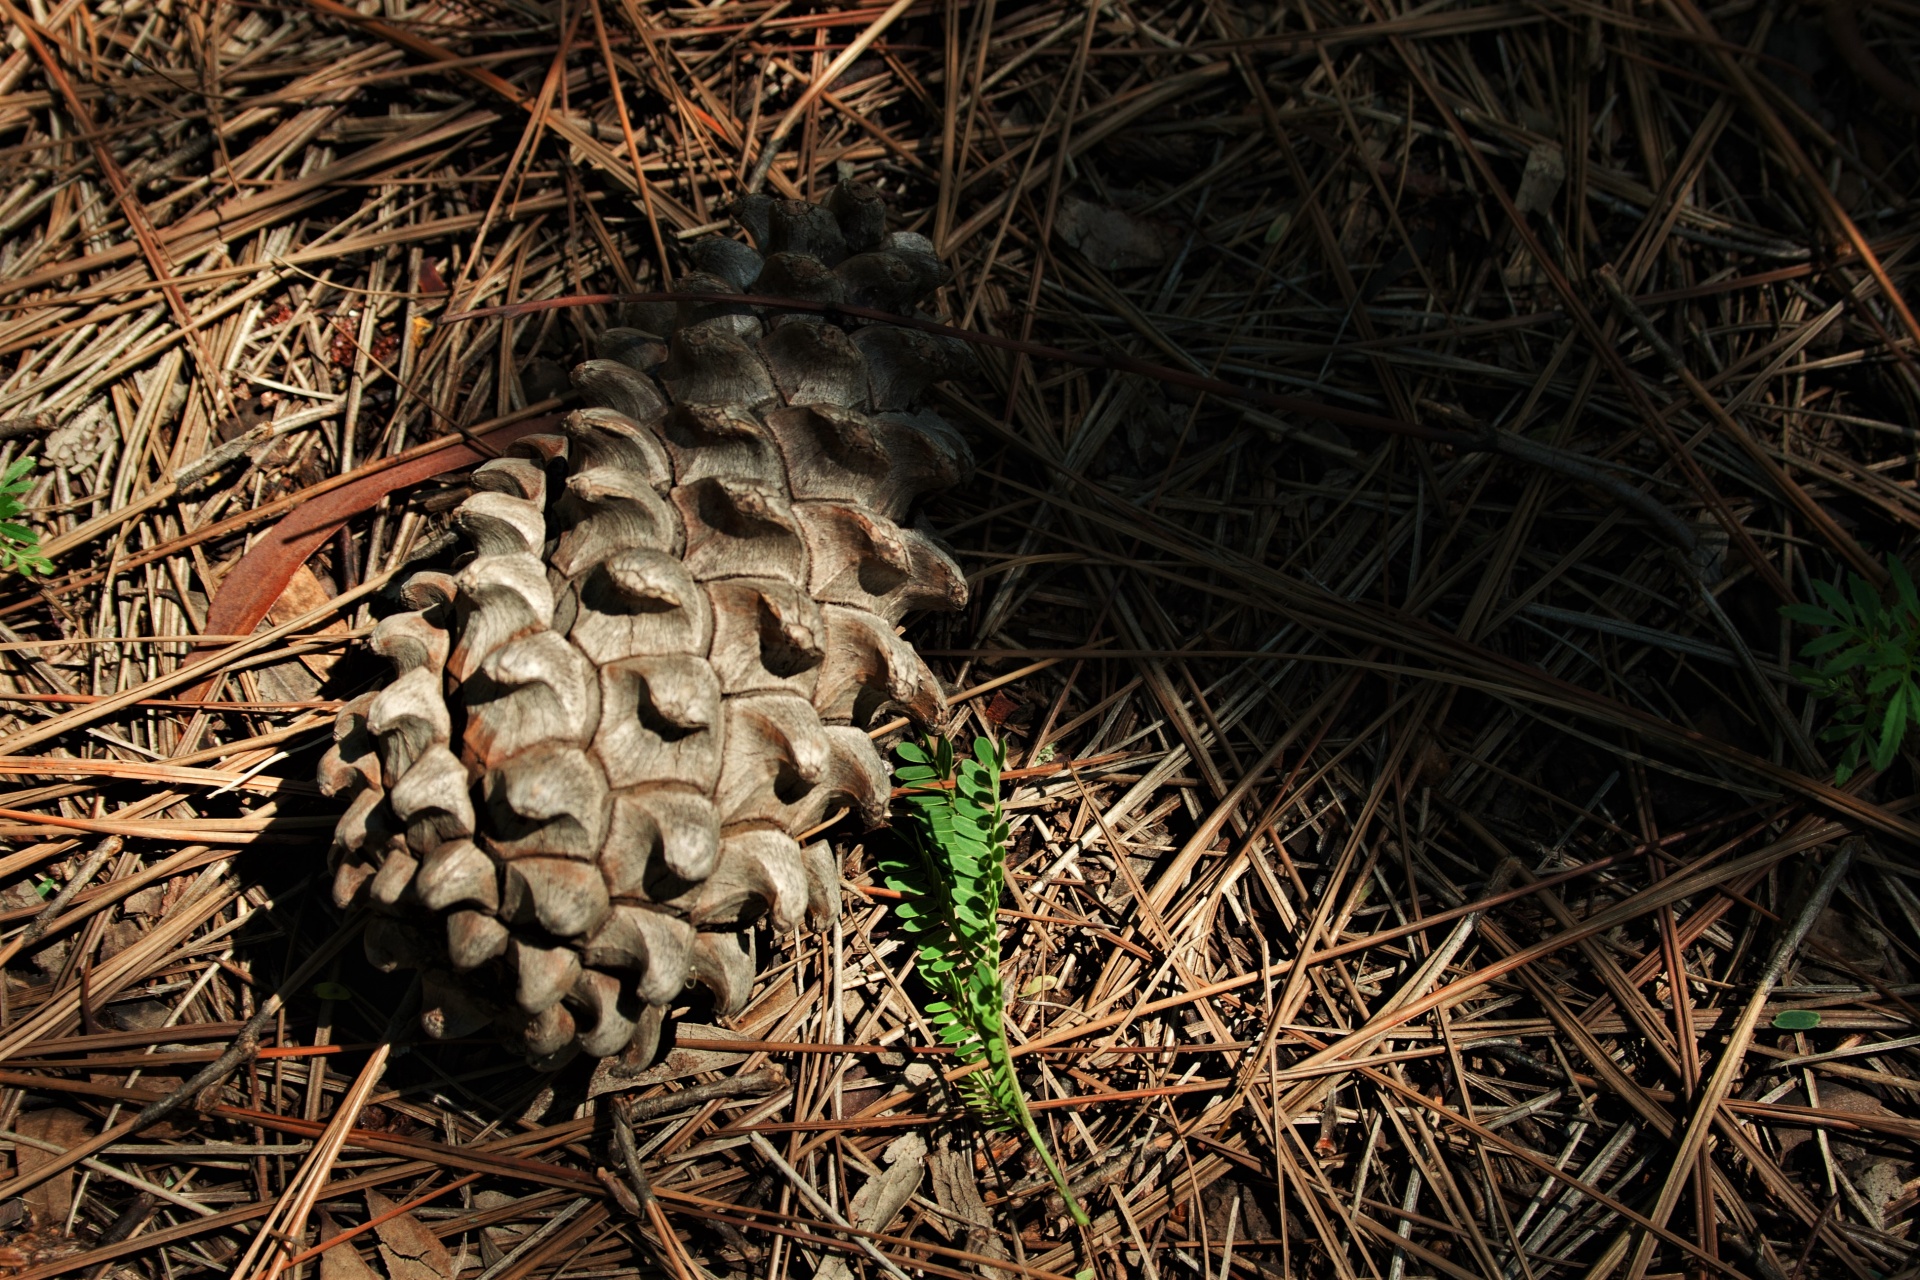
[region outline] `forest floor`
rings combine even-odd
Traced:
[[[1836,707],[1790,673],[1812,631],[1779,610],[1860,574],[1872,596],[1920,531],[1920,324],[1899,295],[1920,239],[1920,9],[1909,3],[1342,3],[768,0],[358,0],[0,0],[0,464],[33,457],[26,507],[52,571],[0,583],[0,1274],[422,1280],[805,1280],[898,1275],[1179,1280],[1566,1280],[1913,1276],[1920,1186],[1920,870],[1913,753],[1837,781]],[[762,984],[724,1026],[689,1010],[628,1115],[655,1199],[640,1205],[608,1171],[609,1103],[587,1062],[543,1077],[490,1042],[420,1042],[407,975],[376,973],[326,891],[331,806],[309,780],[336,707],[380,676],[363,643],[387,576],[446,545],[446,513],[468,490],[431,458],[467,433],[554,409],[617,303],[450,322],[476,306],[665,289],[744,187],[807,197],[852,176],[950,263],[934,318],[1000,340],[941,400],[978,455],[978,474],[925,512],[970,575],[972,605],[907,631],[956,694],[962,728],[1005,740],[1015,773],[1006,967],[1024,1082],[1094,1224],[1078,1233],[1027,1150],[962,1116],[903,981],[909,954],[851,823],[832,829],[848,887],[834,928],[765,938]],[[298,529],[290,558],[241,555]]]

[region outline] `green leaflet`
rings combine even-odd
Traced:
[[[30,478],[36,462],[30,457],[24,456],[17,459],[0,474],[0,571],[13,570],[27,576],[52,573],[52,565],[42,553],[37,535],[33,529],[12,519],[25,512],[20,500],[31,491],[34,481]]]
[[[1787,621],[1822,630],[1799,651],[1808,665],[1794,667],[1793,674],[1812,691],[1833,704],[1833,717],[1820,739],[1843,745],[1835,781],[1843,783],[1864,764],[1881,771],[1890,766],[1920,715],[1920,597],[1904,565],[1890,554],[1887,561],[1893,598],[1884,601],[1872,585],[1856,575],[1850,576],[1845,593],[1837,585],[1815,580],[1811,585],[1821,604],[1796,603],[1780,609]]]
[[[905,820],[897,825],[910,849],[906,857],[884,856],[877,866],[887,885],[906,896],[893,913],[904,931],[916,938],[920,975],[940,996],[922,1011],[941,1043],[952,1046],[960,1065],[984,1064],[955,1083],[963,1102],[989,1129],[1022,1133],[1037,1151],[1078,1225],[1087,1226],[1090,1220],[1073,1195],[1029,1111],[1013,1065],[1005,1028],[1006,997],[999,973],[998,910],[1004,888],[1008,828],[1001,808],[1000,776],[1005,756],[992,742],[976,737],[971,758],[957,755],[950,740],[936,739],[924,746],[903,742],[895,751],[903,762],[894,775],[904,790]]]

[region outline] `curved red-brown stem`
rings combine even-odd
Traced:
[[[1884,98],[1912,114],[1920,115],[1920,88],[1894,73],[1869,48],[1860,29],[1858,15],[1861,0],[1828,0],[1826,11],[1828,29],[1836,48],[1858,74]]]
[[[216,635],[246,635],[254,630],[286,588],[297,569],[350,519],[372,508],[381,498],[439,475],[471,467],[495,454],[484,454],[470,443],[447,447],[397,465],[373,463],[362,469],[370,473],[291,511],[237,561],[223,579],[209,607],[204,631]],[[558,421],[558,415],[545,415],[504,425],[476,437],[496,451],[526,435],[549,429]],[[215,682],[207,681],[184,696],[191,700],[205,700]]]

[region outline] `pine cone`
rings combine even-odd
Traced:
[[[679,288],[717,300],[651,308],[646,329],[611,329],[572,379],[592,407],[570,413],[560,434],[530,436],[472,473],[477,491],[453,514],[473,553],[455,573],[416,572],[400,591],[409,610],[381,620],[371,642],[394,665],[395,679],[343,708],[318,774],[323,791],[349,801],[332,845],[335,902],[372,905],[365,949],[377,967],[423,969],[423,1029],[432,1037],[464,1036],[496,1023],[539,1065],[556,1065],[578,1051],[643,1064],[657,1053],[663,1012],[694,979],[707,985],[723,1015],[742,1008],[757,973],[752,928],[763,916],[779,931],[838,911],[838,862],[827,844],[799,841],[843,806],[876,825],[888,809],[890,772],[865,729],[896,708],[925,723],[946,710],[940,683],[894,629],[908,610],[961,607],[967,595],[961,570],[928,535],[898,523],[919,495],[961,479],[972,460],[955,430],[915,404],[922,390],[954,369],[956,344],[881,322],[844,327],[817,315],[759,311],[723,298],[746,291],[910,312],[943,276],[924,237],[884,231],[884,205],[870,189],[842,183],[824,205],[748,197],[735,212],[766,255],[732,239],[694,241]]]

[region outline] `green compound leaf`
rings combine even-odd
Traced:
[[[1812,694],[1829,703],[1829,719],[1817,740],[1840,745],[1835,780],[1844,782],[1865,766],[1884,771],[1894,763],[1920,717],[1920,688],[1914,681],[1920,673],[1920,601],[1911,574],[1896,557],[1887,556],[1890,591],[1884,594],[1858,575],[1849,575],[1844,583],[1813,582],[1812,588],[1822,605],[1796,604],[1781,608],[1785,620],[1819,630],[1800,647],[1801,664],[1793,667],[1793,674]]]
[[[1916,594],[1915,585],[1905,566],[1896,557],[1888,556],[1888,566],[1894,585],[1898,605],[1910,614],[1920,615],[1920,595]]]
[[[30,474],[37,464],[31,456],[22,456],[0,473],[0,569],[16,571],[24,575],[52,573],[52,565],[42,552],[35,530],[13,519],[26,511],[19,500],[30,492],[34,484]]]
[[[1881,604],[1876,592],[1870,583],[1856,575],[1850,575],[1849,586],[1853,602],[1860,618],[1865,619],[1877,618],[1881,611]]]
[[[1797,603],[1781,607],[1780,614],[1791,622],[1820,627],[1835,627],[1841,625],[1840,620],[1831,613],[1816,606],[1804,603]]]
[[[989,1130],[1023,1133],[1039,1155],[1078,1225],[1087,1226],[1090,1220],[1072,1193],[1030,1112],[1014,1067],[1006,1031],[1006,997],[999,973],[998,906],[1004,894],[1008,829],[999,797],[1004,755],[987,737],[974,738],[971,758],[958,755],[954,743],[942,737],[923,744],[902,743],[895,752],[905,764],[894,775],[903,788],[904,819],[896,824],[912,855],[882,859],[877,866],[888,887],[904,895],[894,913],[903,929],[919,938],[918,969],[940,997],[922,1009],[929,1031],[954,1050],[957,1063],[981,1068],[955,1082],[962,1103]]]
[[[1837,587],[1822,581],[1815,581],[1812,585],[1816,593],[1843,622],[1853,622],[1853,608],[1846,597]]]
[[[1820,1026],[1822,1020],[1819,1012],[1811,1010],[1785,1010],[1776,1014],[1772,1020],[1772,1027],[1780,1030],[1801,1031],[1814,1029]]]

